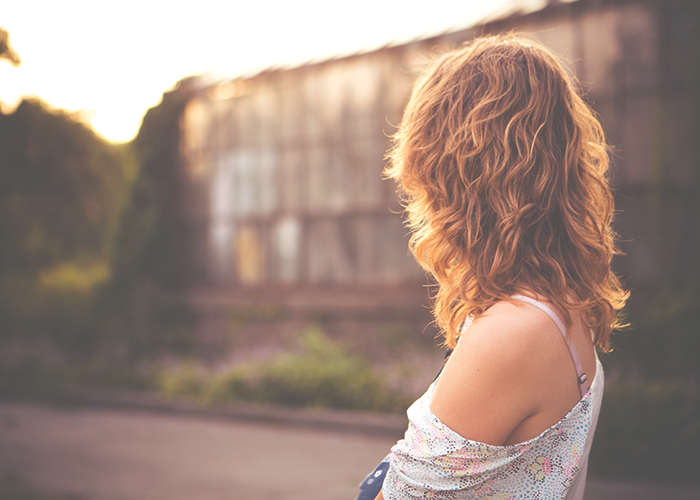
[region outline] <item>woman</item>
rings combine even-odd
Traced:
[[[572,78],[547,48],[536,42],[513,34],[477,39],[439,59],[417,82],[395,139],[386,176],[397,181],[413,234],[410,247],[420,264],[434,277],[439,287],[434,300],[434,316],[452,353],[437,380],[409,410],[409,429],[384,462],[363,483],[360,499],[434,499],[519,498],[534,499],[583,498],[588,456],[603,393],[603,372],[594,347],[609,350],[609,335],[619,324],[618,314],[628,297],[610,268],[615,249],[612,196],[607,182],[608,150],[600,123],[578,94]]]

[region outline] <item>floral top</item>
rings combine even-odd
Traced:
[[[557,423],[529,441],[509,446],[494,446],[466,439],[450,429],[433,414],[429,407],[437,381],[408,410],[409,426],[404,438],[392,448],[382,490],[385,500],[402,500],[425,499],[454,500],[480,499],[509,500],[523,499],[536,500],[570,499],[579,500],[583,498],[589,453],[602,399],[604,380],[603,370],[600,361],[596,360],[596,375],[590,388],[568,414]]]

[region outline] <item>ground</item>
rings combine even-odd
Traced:
[[[63,406],[21,402],[0,402],[0,477],[20,477],[39,491],[75,494],[85,500],[349,500],[355,499],[359,482],[384,456],[395,441],[392,437],[363,435],[356,432],[306,429],[283,425],[265,425],[230,419],[136,410],[93,407]],[[685,490],[653,485],[607,482],[590,480],[585,500],[648,500],[663,498],[682,500],[700,498],[700,490]]]

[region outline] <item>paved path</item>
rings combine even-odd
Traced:
[[[16,474],[40,490],[73,493],[91,500],[352,500],[364,475],[384,457],[395,440],[329,432],[265,426],[211,418],[88,408],[66,408],[15,403],[0,403],[0,475]]]
[[[38,490],[76,494],[88,500],[353,500],[360,480],[385,454],[395,439],[387,437],[370,437],[356,434],[264,425],[209,417],[97,408],[64,407],[0,401],[0,477],[12,474],[23,478]],[[646,500],[671,498],[679,500],[700,498],[700,491],[675,490],[643,485],[590,481],[585,500]]]

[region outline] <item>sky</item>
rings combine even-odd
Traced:
[[[170,0],[61,0],[0,0],[0,26],[9,32],[11,45],[23,60],[18,69],[0,59],[0,101],[4,112],[9,112],[25,97],[38,97],[53,107],[65,109],[91,125],[99,135],[113,142],[127,142],[135,136],[147,109],[158,104],[163,93],[184,77],[214,71],[218,74],[233,76],[279,64],[294,65],[310,60],[375,48],[394,41],[405,41],[455,28],[474,25],[485,18],[524,3],[545,4],[546,0],[438,0],[424,1],[354,0],[350,2],[311,0],[280,1]]]

